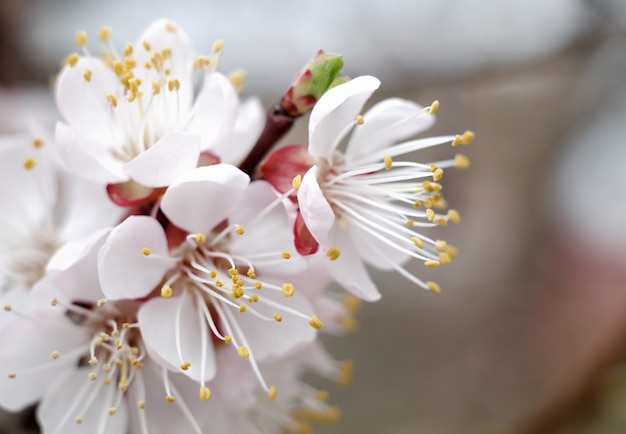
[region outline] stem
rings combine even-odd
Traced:
[[[286,109],[281,104],[277,104],[267,110],[266,123],[263,132],[250,152],[244,160],[239,166],[241,170],[251,176],[263,158],[274,145],[290,130],[298,116],[294,116],[288,113]]]

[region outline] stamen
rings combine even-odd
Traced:
[[[33,144],[36,148],[40,148],[42,147],[44,143],[42,139],[40,138],[34,138],[33,140]]]
[[[242,358],[248,358],[249,356],[249,351],[247,347],[243,346],[238,346],[237,349],[238,355]]]
[[[291,258],[291,254],[289,252],[285,251],[284,250],[281,254],[283,258],[287,260]]]
[[[385,169],[389,171],[392,167],[392,157],[386,154],[383,158],[384,158]]]
[[[298,190],[301,184],[302,178],[303,177],[299,174],[292,179],[292,187],[294,190]]]
[[[199,392],[199,398],[204,401],[208,401],[211,397],[211,392],[209,388],[205,386],[201,386]]]
[[[118,103],[116,96],[112,94],[108,94],[106,97],[107,100],[114,108],[117,107]]]
[[[83,75],[85,81],[90,82],[92,78],[92,71],[90,69],[86,69]]]
[[[431,281],[427,281],[426,284],[429,290],[435,294],[440,294],[441,290],[439,285],[436,283]]]
[[[428,260],[424,262],[424,265],[428,267],[436,267],[440,265],[440,262],[436,260]]]
[[[270,400],[275,400],[276,396],[276,388],[273,384],[269,389],[268,392],[268,396]]]
[[[358,116],[357,114],[355,121],[357,125],[362,125],[364,124],[364,120],[363,116],[359,114]]]
[[[141,251],[144,256],[149,256],[151,254],[151,250],[147,247],[143,247]]]
[[[76,53],[71,53],[66,59],[65,63],[71,67],[75,67],[78,62],[80,58],[80,56]]]
[[[438,100],[434,100],[431,105],[429,109],[429,114],[433,115],[434,114],[436,113],[438,109],[440,104]]]
[[[340,251],[337,247],[333,246],[334,247],[329,248],[327,252],[326,251],[326,256],[332,261],[334,261],[338,259],[340,255],[341,252]]]
[[[112,31],[111,27],[107,26],[104,26],[99,29],[98,34],[98,39],[103,42],[106,42],[110,40]]]
[[[323,323],[321,321],[316,315],[312,315],[310,320],[309,323],[312,327],[316,329],[320,329],[323,327]]]
[[[462,154],[456,154],[454,158],[454,164],[455,168],[460,169],[467,169],[470,165],[470,161],[468,157]]]
[[[86,31],[82,30],[81,30],[76,33],[75,38],[76,45],[80,46],[81,47],[85,47],[87,44],[87,35]]]
[[[172,297],[173,291],[171,287],[167,285],[161,288],[161,296],[164,298],[168,299]]]
[[[245,233],[244,228],[242,225],[236,225],[235,230],[236,233],[240,235],[243,235]]]
[[[294,295],[295,291],[294,285],[290,283],[284,283],[282,286],[282,292],[285,297],[291,297]]]

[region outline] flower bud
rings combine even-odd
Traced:
[[[339,76],[344,61],[340,55],[326,53],[321,49],[305,66],[296,76],[290,87],[281,100],[281,105],[289,115],[296,117],[302,115],[311,110],[319,98],[330,88],[337,85],[348,81],[348,78]]]

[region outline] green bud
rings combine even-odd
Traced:
[[[348,77],[342,77],[339,75],[343,66],[343,58],[339,55],[326,53],[321,49],[316,56],[308,62],[302,70],[297,75],[281,101],[282,107],[292,116],[299,116],[311,110],[317,101],[328,89],[342,83],[348,81]]]

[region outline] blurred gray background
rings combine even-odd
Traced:
[[[121,48],[155,18],[169,17],[187,31],[199,51],[208,52],[217,37],[226,40],[221,66],[225,72],[241,67],[248,71],[247,94],[259,94],[268,105],[278,101],[298,68],[319,49],[344,54],[347,75],[374,74],[384,82],[376,97],[402,96],[426,105],[436,98],[442,103],[433,135],[475,130],[477,140],[464,150],[473,163],[469,171],[447,171],[443,179],[447,199],[461,214],[461,224],[440,229],[432,235],[458,246],[461,255],[450,265],[433,271],[416,264],[411,270],[428,280],[438,280],[443,290],[439,297],[419,290],[395,275],[375,274],[384,298],[378,303],[362,306],[359,331],[345,337],[327,337],[326,344],[335,356],[356,361],[354,384],[345,390],[319,381],[343,411],[340,422],[316,427],[316,433],[452,434],[541,433],[617,434],[626,432],[626,377],[622,364],[626,350],[626,3],[622,0],[421,0],[393,1],[199,0],[157,1],[0,0],[0,80],[3,86],[0,131],[15,129],[7,105],[17,97],[49,103],[46,85],[64,57],[72,51],[75,31],[84,28],[93,37],[102,24],[113,26],[113,39]],[[302,120],[283,143],[304,143],[306,120]],[[13,417],[0,422],[0,433],[24,432]],[[415,155],[422,162],[453,154],[448,148]]]

